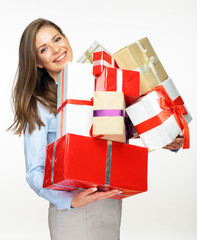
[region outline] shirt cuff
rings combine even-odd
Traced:
[[[66,209],[70,210],[72,209],[71,206],[71,202],[74,196],[74,193],[65,191],[62,191],[59,195],[57,204],[56,208],[57,206],[57,209],[61,210],[62,209]]]
[[[177,149],[175,150],[169,150],[176,153],[181,149]]]

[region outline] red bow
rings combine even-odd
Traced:
[[[184,138],[183,149],[189,148],[190,143],[189,138],[189,129],[186,121],[183,115],[188,113],[187,112],[183,105],[184,103],[181,97],[180,96],[173,101],[168,94],[165,89],[162,85],[159,85],[149,92],[148,93],[153,92],[151,91],[156,91],[162,96],[159,98],[159,102],[160,106],[163,110],[157,115],[135,126],[136,129],[139,135],[161,124],[166,120],[173,114],[181,130],[184,130]]]

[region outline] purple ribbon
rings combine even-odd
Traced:
[[[123,110],[115,109],[110,109],[104,110],[105,109],[101,110],[94,110],[93,113],[93,117],[97,117],[110,116],[124,116],[124,114]]]
[[[100,110],[94,110],[93,113],[93,117],[99,117],[108,116],[106,117],[113,116],[124,116],[125,125],[126,129],[126,140],[130,139],[133,135],[133,133],[131,127],[131,121],[128,116],[126,112],[125,113],[125,117],[124,115],[124,111],[119,109],[104,109]]]
[[[126,111],[125,113],[125,118],[124,118],[126,130],[126,140],[128,140],[133,136],[133,132],[131,126],[131,121]]]

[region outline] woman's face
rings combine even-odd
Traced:
[[[37,59],[37,66],[40,68],[44,68],[55,81],[58,81],[58,75],[62,69],[63,69],[67,62],[71,62],[73,57],[72,51],[71,47],[67,38],[59,33],[56,28],[55,28],[51,26],[43,26],[38,32],[36,36],[36,41],[35,43]]]

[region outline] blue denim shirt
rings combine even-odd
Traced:
[[[45,125],[39,129],[37,125],[36,129],[29,135],[28,125],[24,135],[24,147],[26,166],[26,179],[30,187],[40,196],[46,199],[55,205],[57,209],[71,209],[70,205],[73,197],[74,193],[69,192],[65,191],[60,191],[49,189],[43,188],[44,169],[45,163],[46,150],[46,146],[56,140],[56,117],[51,113],[42,105],[38,102],[38,111],[42,120]]]

